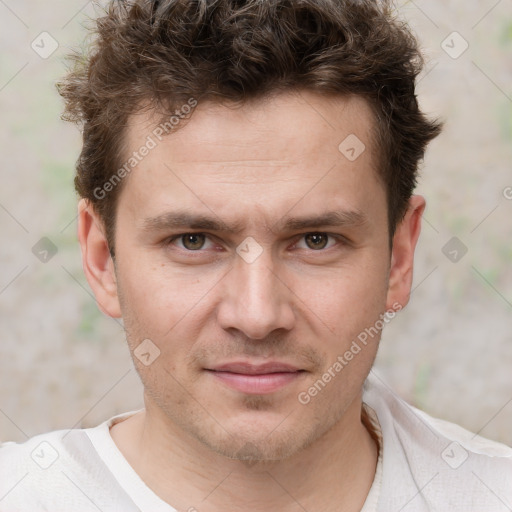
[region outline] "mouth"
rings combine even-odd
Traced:
[[[267,362],[263,364],[256,364],[238,361],[204,369],[216,379],[230,388],[246,394],[265,394],[272,393],[302,378],[306,371],[289,364],[278,362]]]

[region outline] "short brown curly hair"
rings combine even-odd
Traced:
[[[389,230],[391,237],[404,214],[416,184],[419,163],[428,144],[441,130],[441,122],[427,119],[420,110],[415,93],[415,81],[424,64],[417,41],[407,26],[393,15],[392,5],[386,0],[139,0],[123,1],[110,0],[102,16],[97,19],[92,34],[96,38],[87,52],[73,55],[73,67],[58,84],[58,89],[66,104],[63,119],[76,122],[83,127],[83,147],[77,163],[75,186],[78,194],[92,203],[105,225],[108,244],[113,256],[116,206],[122,186],[115,187],[106,197],[98,198],[94,192],[111,178],[121,163],[124,131],[129,117],[150,105],[164,112],[170,112],[190,99],[241,102],[257,99],[282,90],[310,90],[318,93],[362,96],[369,102],[375,117],[375,143],[381,160],[379,167],[387,192]]]

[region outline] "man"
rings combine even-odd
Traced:
[[[414,253],[426,200],[413,194],[419,160],[441,127],[420,113],[413,86],[422,65],[416,42],[384,2],[319,0],[196,1],[166,0],[159,2],[112,2],[97,24],[97,39],[91,55],[76,58],[76,66],[60,84],[68,119],[83,123],[83,144],[75,184],[79,195],[79,235],[85,273],[102,312],[124,321],[128,344],[144,387],[145,409],[114,417],[95,428],[53,432],[35,437],[23,444],[5,443],[0,450],[0,510],[202,511],[476,511],[495,512],[512,508],[512,449],[433,418],[399,400],[371,371],[383,328],[410,299]]]

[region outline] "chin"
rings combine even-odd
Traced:
[[[296,434],[291,435],[285,432],[277,434],[272,434],[266,437],[256,437],[249,435],[238,434],[223,440],[204,439],[203,442],[213,451],[218,454],[231,459],[253,463],[262,462],[260,463],[281,461],[290,457],[305,447],[308,443],[308,439]]]
[[[251,463],[267,463],[285,460],[308,447],[323,435],[331,427],[327,417],[322,421],[314,422],[317,420],[294,417],[289,412],[280,414],[254,411],[241,413],[238,417],[222,423],[224,428],[205,429],[206,425],[191,425],[189,432],[204,445],[217,454],[230,459]]]

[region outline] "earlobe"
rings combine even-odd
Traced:
[[[116,318],[121,318],[121,312],[116,281],[115,270],[105,235],[103,223],[88,200],[82,199],[78,206],[79,215],[78,222],[78,236],[81,248],[84,273],[95,296],[99,309],[107,315]]]
[[[404,217],[397,227],[393,239],[393,245],[392,250],[386,309],[397,309],[396,305],[399,304],[401,310],[408,302],[410,297],[413,275],[414,254],[416,245],[421,229],[421,219],[426,205],[425,200],[422,196],[416,195],[411,197],[407,211]]]

